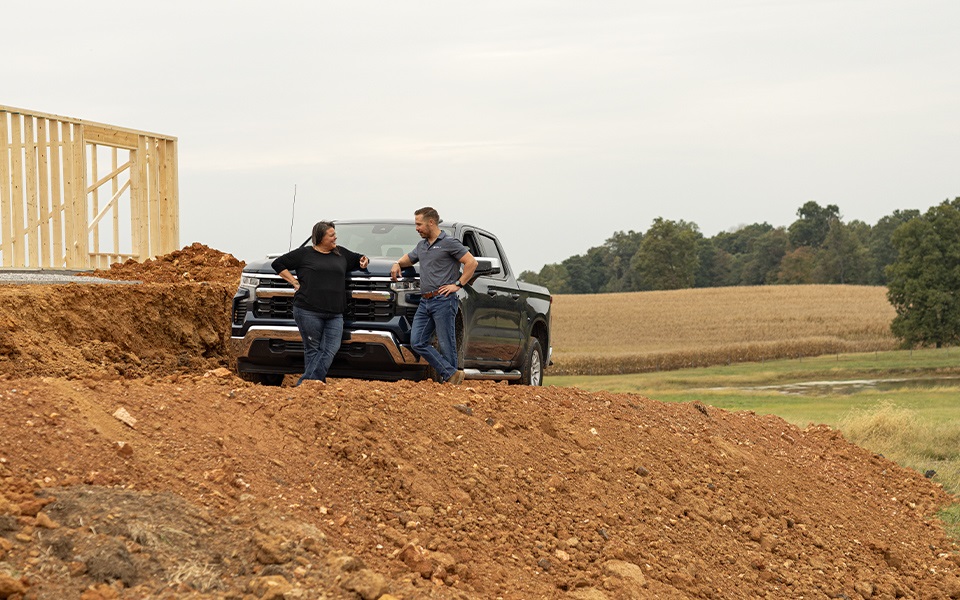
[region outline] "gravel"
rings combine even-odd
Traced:
[[[39,271],[18,270],[14,271],[0,271],[0,284],[65,284],[69,283],[90,284],[137,284],[142,282],[130,280],[122,281],[89,276],[77,275],[75,271]]]

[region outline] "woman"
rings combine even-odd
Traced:
[[[273,269],[294,287],[293,316],[302,337],[304,349],[304,372],[297,385],[308,379],[326,381],[326,375],[341,342],[346,290],[345,282],[346,274],[358,268],[366,268],[369,263],[368,258],[336,245],[337,238],[334,223],[322,221],[313,226],[311,245],[299,248],[278,257],[272,264]],[[294,276],[290,270],[295,270],[298,275]]]

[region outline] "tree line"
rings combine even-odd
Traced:
[[[522,272],[519,279],[548,286],[552,292],[577,294],[745,285],[788,284],[859,284],[887,286],[887,296],[896,311],[890,330],[907,347],[960,345],[960,197],[937,204],[922,214],[917,210],[895,211],[872,226],[860,221],[843,222],[837,205],[821,206],[811,200],[797,210],[798,219],[787,227],[774,227],[766,223],[750,225],[706,239],[694,223],[657,218],[646,232],[617,232],[599,247],[542,268],[540,273]]]
[[[656,218],[646,232],[618,231],[601,245],[557,263],[545,265],[539,272],[525,271],[518,277],[525,281],[546,286],[554,293],[582,294],[732,286],[783,284],[843,284],[888,285],[887,267],[898,258],[892,235],[899,227],[921,216],[920,210],[897,210],[871,225],[859,220],[844,221],[837,205],[822,206],[810,200],[797,210],[797,219],[788,226],[775,227],[765,222],[747,225],[706,238],[695,223]]]

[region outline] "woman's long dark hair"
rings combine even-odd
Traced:
[[[327,221],[320,221],[315,224],[312,231],[312,242],[314,246],[319,246],[321,241],[325,236],[328,230],[335,229],[335,225],[331,222]],[[338,247],[334,247],[333,252],[339,256],[340,254]]]

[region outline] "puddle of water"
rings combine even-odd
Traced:
[[[863,391],[888,391],[902,389],[923,389],[941,386],[954,386],[960,384],[960,377],[937,377],[933,378],[866,379],[859,380],[825,381],[801,382],[789,384],[747,387],[718,387],[709,389],[716,390],[750,390],[777,391],[789,395],[822,395],[851,394]]]

